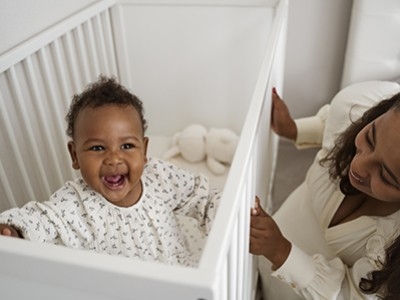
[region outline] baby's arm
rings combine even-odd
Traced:
[[[14,227],[9,225],[1,224],[0,225],[0,235],[13,237],[22,238],[24,238],[23,237],[19,231]]]
[[[165,167],[161,168],[162,172],[168,171],[161,176],[168,179],[168,186],[166,190],[170,189],[172,194],[176,194],[168,198],[173,210],[176,215],[190,217],[198,221],[198,224],[206,234],[210,231],[219,203],[221,195],[220,191],[210,186],[208,178],[201,174],[195,174],[171,164],[167,162],[161,162],[161,165],[165,165]]]
[[[191,188],[185,191],[184,196],[181,201],[177,208],[176,213],[185,215],[195,219],[200,223],[198,223],[201,229],[202,227],[207,235],[211,229],[212,224],[218,207],[221,195],[217,189],[211,187],[209,183],[208,178],[201,174],[193,177],[193,184]]]

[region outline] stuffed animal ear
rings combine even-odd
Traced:
[[[179,153],[180,155],[180,150],[179,146],[176,145],[169,149],[165,151],[163,155],[163,159],[167,160],[173,157],[178,155]]]
[[[181,134],[181,132],[179,132],[175,133],[172,137],[172,142],[171,142],[173,146],[179,145],[178,144],[179,138]]]
[[[226,167],[221,163],[214,158],[210,156],[207,156],[207,164],[209,168],[214,174],[219,175],[223,174],[226,170]]]
[[[181,133],[179,131],[172,136],[171,147],[172,148],[170,148],[164,152],[163,156],[162,154],[163,159],[167,160],[179,154],[180,154],[180,149],[178,144],[178,140]]]

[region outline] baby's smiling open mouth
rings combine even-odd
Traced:
[[[108,187],[112,189],[116,189],[122,186],[123,186],[124,183],[126,179],[126,175],[123,175],[120,174],[116,175],[111,175],[103,176],[102,179],[105,185]]]

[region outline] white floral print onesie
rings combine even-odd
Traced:
[[[177,264],[187,266],[197,266],[199,249],[190,249],[192,244],[202,244],[197,239],[204,239],[210,230],[220,196],[218,191],[209,187],[208,179],[202,175],[194,175],[167,162],[156,159],[149,159],[142,176],[143,192],[141,197],[136,204],[128,208],[115,206],[89,187],[81,178],[68,182],[51,196],[47,202],[29,202],[24,207],[11,209],[0,214],[0,223],[12,225],[19,229],[24,238],[30,240],[67,246],[72,248],[93,250],[97,252],[142,259],[148,261],[157,261],[169,264]],[[181,215],[196,222],[184,222],[186,227],[182,226]],[[197,228],[188,228],[188,224],[192,226]]]

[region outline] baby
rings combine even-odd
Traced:
[[[88,86],[83,93],[74,96],[66,119],[68,124],[67,133],[71,140],[68,144],[73,169],[80,170],[81,178],[67,182],[45,202],[29,202],[24,207],[10,209],[0,214],[0,234],[80,249],[86,249],[98,252],[186,266],[197,266],[198,258],[190,246],[193,242],[181,225],[181,217],[197,220],[192,223],[204,238],[208,233],[215,214],[220,196],[218,191],[209,187],[208,179],[201,175],[194,175],[167,162],[146,157],[149,138],[145,136],[146,124],[143,114],[142,102],[112,78],[101,76],[98,81]]]

